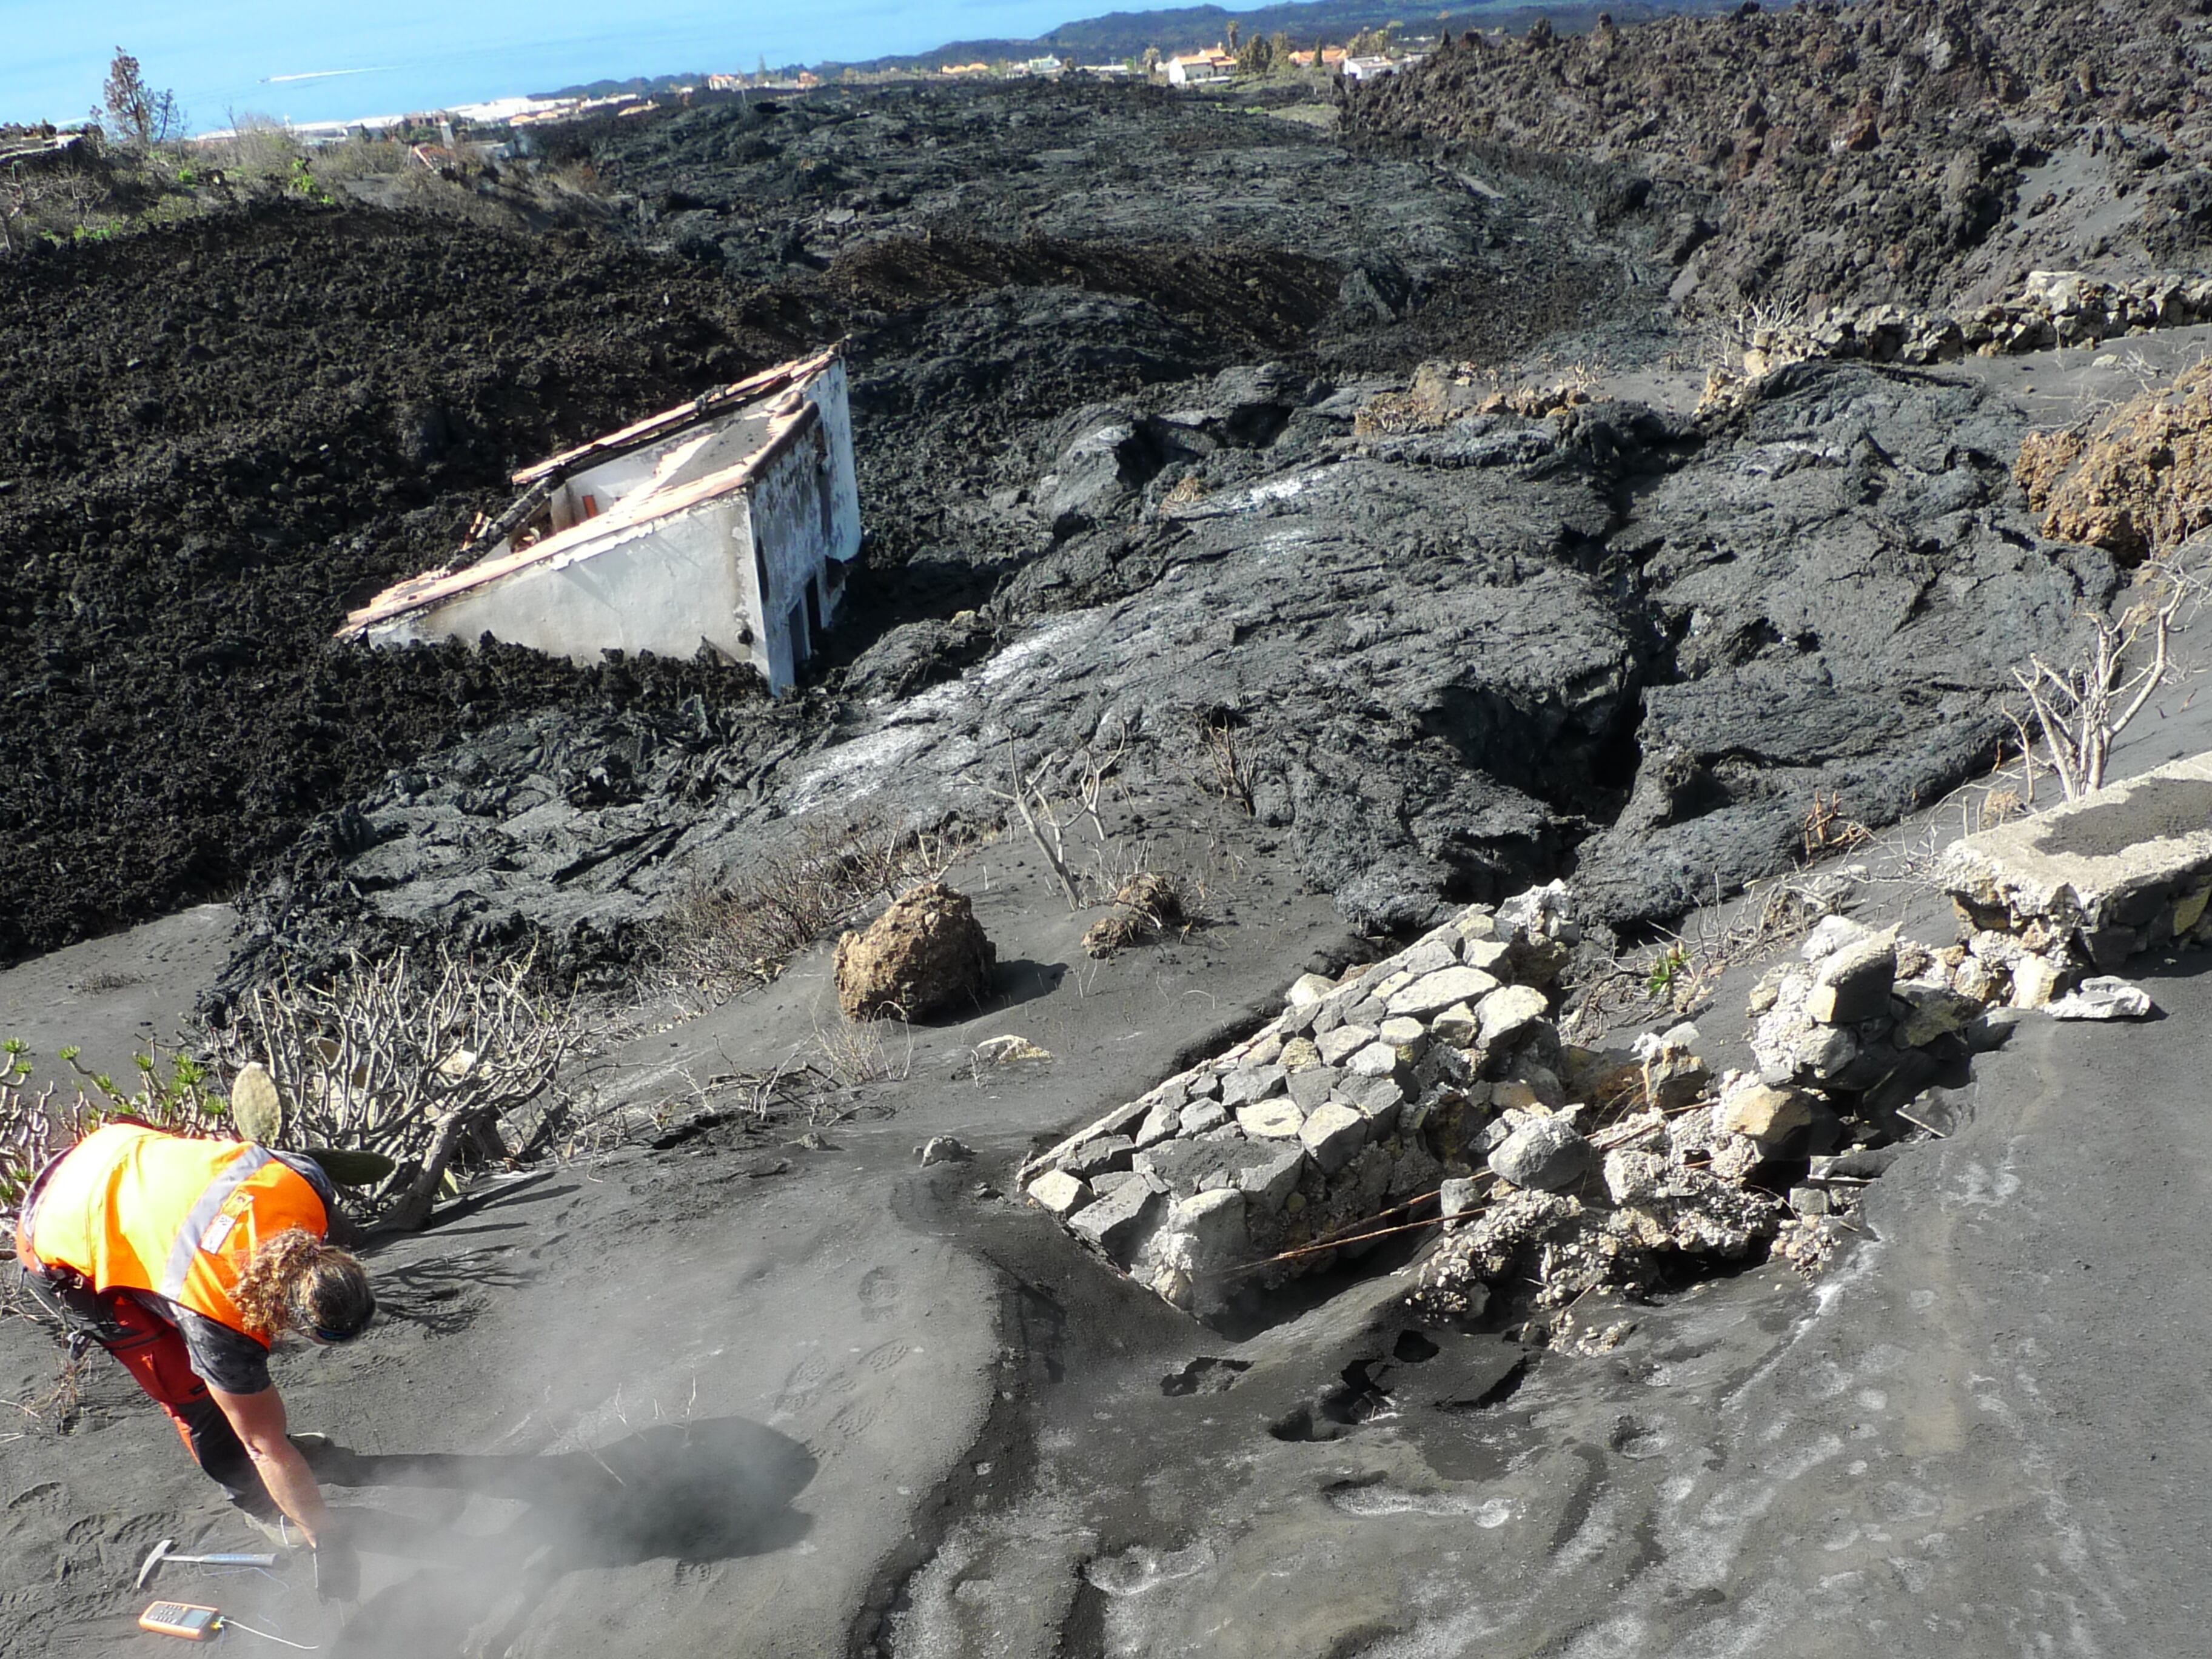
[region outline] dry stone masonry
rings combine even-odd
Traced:
[[[1026,1165],[1019,1179],[1030,1199],[1063,1218],[1073,1234],[1178,1306],[1209,1314],[1245,1289],[1263,1290],[1371,1249],[1371,1233],[1433,1206],[1450,1176],[1464,1182],[1493,1158],[1527,1181],[1565,1183],[1577,1178],[1593,1153],[1570,1117],[1560,1066],[1588,1067],[1595,1057],[1561,1048],[1547,996],[1577,934],[1564,915],[1564,887],[1528,893],[1497,913],[1474,906],[1396,955],[1336,983],[1310,974],[1291,986],[1284,1012],[1255,1036],[1087,1126]]]
[[[1753,377],[1788,362],[1809,358],[1850,359],[1917,365],[1949,362],[1967,356],[2002,356],[2097,343],[2110,337],[2212,321],[2212,278],[2197,272],[2172,273],[2118,282],[2071,270],[2030,271],[2019,296],[1971,308],[1960,315],[1912,310],[1891,303],[1824,310],[1801,323],[1783,323],[1753,330],[1745,349],[1744,371]]]
[[[1885,1135],[1876,1123],[1847,1119],[1838,1073],[1908,1024],[1890,1001],[1893,947],[1831,928],[1838,963],[1807,973],[1803,995],[1836,1019],[1848,1057],[1811,1042],[1771,1076],[1711,1075],[1690,1025],[1641,1039],[1634,1052],[1600,1052],[1563,1042],[1552,1017],[1552,997],[1577,932],[1557,882],[1498,908],[1472,907],[1396,955],[1335,983],[1310,974],[1291,987],[1284,1012],[1254,1036],[1088,1125],[1025,1165],[1018,1178],[1028,1196],[1119,1269],[1200,1316],[1440,1223],[1444,1232],[1420,1264],[1410,1299],[1424,1316],[1462,1322],[1483,1316],[1499,1282],[1536,1283],[1539,1307],[1560,1307],[1596,1285],[1650,1288],[1674,1257],[1739,1258],[1776,1240],[1792,1260],[1816,1263],[1835,1241],[1846,1189],[1825,1188],[1840,1154],[1865,1156]],[[1965,1053],[1954,1024],[1926,1028]]]
[[[2172,764],[2083,803],[1959,842],[1944,866],[1964,922],[1959,942],[1936,948],[1832,913],[1752,988],[1751,1068],[1714,1073],[1690,1024],[1640,1037],[1631,1051],[1592,1051],[1561,1041],[1552,1004],[1577,931],[1563,884],[1529,890],[1496,909],[1474,905],[1395,955],[1336,982],[1310,974],[1291,987],[1283,1012],[1254,1036],[1088,1125],[1026,1164],[1018,1178],[1027,1195],[1117,1268],[1199,1317],[1413,1236],[1424,1248],[1407,1271],[1411,1311],[1441,1323],[1528,1310],[1528,1331],[1565,1339],[1565,1309],[1598,1287],[1645,1293],[1706,1265],[1771,1251],[1809,1273],[1846,1237],[1859,1190],[1944,1109],[1942,1090],[1965,1081],[1972,1054],[2003,1043],[2024,1007],[2065,1018],[2137,1018],[2152,1010],[2139,988],[2091,971],[2146,945],[2212,934],[2212,755]]]

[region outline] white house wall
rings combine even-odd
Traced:
[[[572,473],[551,490],[550,520],[560,541],[539,553],[501,548],[512,566],[502,574],[434,573],[392,590],[349,620],[357,635],[380,645],[453,638],[470,643],[485,635],[590,664],[608,648],[688,659],[706,641],[734,660],[751,664],[777,692],[790,687],[840,609],[847,570],[860,552],[862,536],[846,366],[834,356],[733,415],[687,427]],[[696,500],[686,507],[662,504],[689,489]],[[596,514],[582,512],[585,496],[595,497]],[[794,390],[812,409],[789,401]]]
[[[846,367],[842,356],[835,358],[805,386],[805,394],[816,406],[828,441],[836,529],[833,545],[827,550],[830,556],[845,562],[858,556],[862,530]]]
[[[820,623],[825,628],[832,622],[842,594],[844,559],[834,551],[842,544],[845,526],[840,523],[835,483],[834,445],[825,422],[816,422],[765,468],[751,486],[753,543],[764,580],[762,607],[772,685],[779,690],[796,680],[798,667],[811,652],[802,647],[791,625],[794,608],[805,617],[810,590]],[[817,649],[811,615],[806,630],[812,648]]]
[[[740,661],[767,668],[753,598],[748,517],[742,495],[714,501],[615,534],[610,541],[543,565],[535,565],[371,631],[376,643],[451,638],[472,644],[483,635],[591,665],[609,647],[685,659],[697,653],[702,639]]]

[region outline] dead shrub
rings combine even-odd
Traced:
[[[830,1077],[848,1090],[878,1081],[902,1079],[911,1073],[915,1039],[910,1027],[906,1030],[903,1054],[894,1054],[884,1042],[880,1021],[847,1022],[826,1031],[817,1031],[816,1046]]]
[[[1873,840],[1872,831],[1863,823],[1845,815],[1837,792],[1817,790],[1801,824],[1803,862],[1810,863],[1820,858],[1850,851]]]
[[[2147,566],[2146,595],[2114,618],[2093,611],[2087,616],[2088,638],[2073,658],[2055,665],[2036,655],[2013,677],[2027,702],[2027,710],[2007,708],[2026,756],[2027,799],[2033,802],[2037,759],[2034,738],[2042,738],[2044,766],[2057,776],[2067,801],[2075,801],[2102,787],[2112,744],[2172,676],[2172,636],[2203,599],[2203,575],[2163,559]]]
[[[658,921],[655,942],[662,970],[673,981],[720,1000],[774,980],[795,954],[857,921],[860,913],[921,881],[935,879],[974,843],[957,828],[932,832],[902,828],[878,811],[842,818],[803,820],[787,848],[759,860],[731,880],[702,880],[678,897]]]
[[[256,1060],[266,1066],[283,1103],[280,1145],[302,1151],[331,1150],[376,1155],[392,1167],[362,1199],[364,1211],[402,1229],[421,1226],[441,1195],[458,1189],[459,1170],[530,1151],[558,1114],[546,1106],[522,1125],[521,1115],[555,1089],[561,1067],[578,1042],[581,1026],[571,1009],[537,994],[529,957],[487,968],[441,950],[427,959],[403,951],[378,963],[362,963],[321,986],[283,981],[248,993],[216,1039],[222,1061],[234,1074]],[[504,1132],[520,1127],[523,1144],[509,1148]]]
[[[1223,802],[1236,805],[1248,817],[1255,812],[1254,787],[1249,760],[1239,743],[1239,733],[1246,722],[1230,710],[1215,708],[1198,711],[1194,717],[1194,730],[1201,763],[1200,786]]]

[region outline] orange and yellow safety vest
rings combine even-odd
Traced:
[[[313,1185],[264,1147],[248,1143],[188,1139],[134,1124],[112,1124],[96,1131],[63,1158],[48,1176],[38,1196],[27,1242],[40,1263],[72,1267],[100,1289],[150,1291],[267,1346],[272,1335],[247,1324],[232,1294],[255,1249],[278,1233],[297,1228],[326,1237],[330,1218]]]

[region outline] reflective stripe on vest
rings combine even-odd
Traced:
[[[30,1246],[40,1261],[75,1268],[100,1289],[148,1290],[265,1345],[270,1334],[248,1326],[232,1292],[256,1248],[279,1232],[295,1227],[326,1237],[329,1215],[313,1186],[264,1148],[246,1143],[194,1140],[135,1125],[115,1124],[94,1132],[57,1164],[32,1218]]]
[[[181,1301],[203,1237],[208,1234],[230,1199],[252,1175],[276,1160],[265,1148],[248,1144],[241,1155],[209,1184],[187,1213],[171,1245],[159,1292],[173,1301]]]

